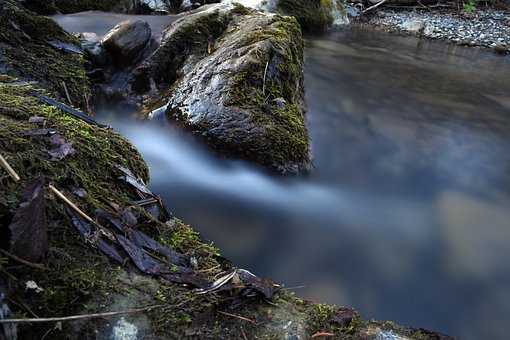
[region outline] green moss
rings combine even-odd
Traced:
[[[77,40],[61,29],[55,22],[45,17],[37,16],[21,7],[14,0],[6,0],[0,9],[0,62],[6,69],[8,74],[19,78],[38,81],[42,86],[61,99],[66,97],[63,83],[65,83],[70,95],[73,104],[81,107],[85,107],[85,96],[90,96],[89,83],[83,65],[84,61],[81,55],[67,53],[55,49],[47,43],[51,40],[57,40],[67,43],[78,44]]]
[[[277,10],[284,14],[296,17],[304,31],[311,32],[316,32],[325,31],[333,22],[332,10],[333,6],[332,0],[279,0],[277,6]]]
[[[271,165],[292,162],[299,164],[305,163],[309,156],[309,144],[305,121],[301,104],[303,52],[301,33],[299,26],[294,18],[278,16],[274,18],[274,23],[263,29],[257,30],[246,36],[245,45],[267,40],[271,42],[276,52],[269,55],[258,55],[259,64],[253,64],[248,68],[234,76],[232,90],[228,104],[246,109],[252,114],[251,118],[254,124],[265,127],[270,144],[278,147],[270,151],[269,155],[262,155],[265,159],[257,160],[265,164]],[[282,98],[286,103],[278,103]]]
[[[193,55],[205,55],[208,50],[208,45],[210,41],[219,38],[227,27],[232,17],[220,11],[209,12],[197,13],[192,17],[184,17],[172,25],[172,31],[171,35],[149,60],[139,70],[139,76],[145,79],[137,79],[148,86],[149,81],[148,77],[152,77],[158,84],[165,88],[170,87],[177,78],[178,71],[182,66],[188,56]]]

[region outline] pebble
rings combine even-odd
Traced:
[[[373,16],[369,19],[368,24],[391,31],[396,31],[408,33],[419,34],[425,37],[436,39],[448,40],[459,44],[492,48],[496,48],[510,52],[510,13],[505,11],[490,9],[478,9],[476,13],[470,17],[465,17],[453,12],[399,11],[388,9],[380,9],[377,15]],[[426,27],[418,32],[408,29],[413,27],[413,22],[423,22]]]

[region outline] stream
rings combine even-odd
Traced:
[[[510,80],[510,60],[485,51],[354,28],[350,28],[320,36],[308,37],[306,45],[305,81],[308,126],[312,141],[314,169],[308,176],[289,178],[274,177],[245,162],[218,158],[200,142],[165,121],[143,122],[134,120],[129,113],[112,109],[97,113],[99,119],[111,125],[136,145],[150,166],[152,190],[163,196],[170,210],[215,243],[225,256],[239,266],[293,287],[299,296],[317,301],[352,306],[366,318],[389,320],[405,325],[432,329],[464,339],[506,339],[510,315],[510,209]],[[108,29],[129,16],[94,12],[54,17],[67,31],[105,34]],[[156,36],[173,17],[141,17],[150,23]]]

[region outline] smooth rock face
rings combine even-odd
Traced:
[[[135,63],[144,49],[149,43],[151,39],[151,30],[149,24],[144,21],[138,20],[136,21],[124,21],[116,26],[102,39],[101,43],[106,51],[110,53],[117,64],[124,65],[130,65]]]
[[[167,115],[208,140],[218,150],[260,163],[283,173],[295,173],[309,168],[310,160],[308,136],[304,121],[303,76],[303,42],[298,22],[293,18],[252,11],[243,7],[224,5],[208,6],[173,23],[165,32],[161,47],[138,70],[137,82],[138,89],[149,89],[152,82],[162,89],[173,84],[168,100]]]

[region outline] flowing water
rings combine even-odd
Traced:
[[[305,286],[295,292],[313,300],[351,306],[359,310],[365,318],[392,320],[405,325],[435,329],[465,339],[506,339],[510,315],[510,119],[510,60],[485,51],[355,29],[348,29],[323,36],[307,38],[305,83],[308,106],[308,125],[312,141],[315,168],[309,176],[290,178],[273,177],[244,162],[218,158],[192,137],[180,131],[167,122],[136,122],[126,114],[113,111],[101,112],[100,117],[136,144],[150,166],[153,190],[163,196],[173,213],[192,225],[221,249],[224,255],[240,266],[293,286]],[[95,13],[56,18],[67,30],[103,32],[125,17]]]

